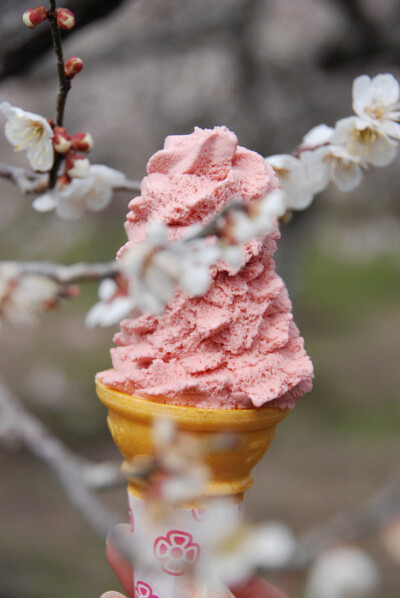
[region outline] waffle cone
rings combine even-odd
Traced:
[[[180,406],[157,402],[129,395],[110,388],[97,379],[96,383],[99,400],[108,408],[108,425],[114,440],[125,460],[129,462],[139,455],[153,456],[154,452],[152,425],[155,418],[172,417],[177,429],[193,435],[204,447],[204,460],[210,471],[210,480],[204,494],[208,496],[238,495],[248,489],[253,483],[251,472],[254,466],[259,462],[266,452],[275,435],[276,425],[286,417],[290,411],[268,407],[248,409],[207,409],[188,406]],[[217,451],[211,449],[215,436],[222,433],[230,433],[235,435],[236,442]]]

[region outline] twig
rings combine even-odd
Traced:
[[[50,262],[14,262],[9,261],[0,263],[13,264],[20,274],[35,274],[52,279],[61,284],[66,284],[96,280],[108,277],[114,277],[117,273],[117,267],[115,262],[93,263],[94,264],[79,263],[68,266]]]
[[[48,13],[48,19],[50,26],[52,36],[53,44],[57,59],[57,67],[59,82],[59,91],[57,101],[57,107],[56,124],[61,127],[63,123],[64,112],[67,95],[71,87],[71,83],[69,79],[66,78],[64,70],[64,63],[61,34],[60,29],[55,15],[56,5],[56,0],[50,0],[50,10]]]
[[[2,41],[0,51],[0,80],[12,75],[24,72],[46,52],[52,48],[52,43],[46,27],[38,27],[33,30],[29,30],[16,24],[16,19],[11,18],[11,13],[20,10],[21,14],[27,5],[26,0],[12,0],[12,2],[1,1],[2,17],[0,25],[0,36]],[[67,32],[69,37],[80,31],[85,27],[106,17],[121,8],[127,0],[78,0],[63,0],[62,6],[71,10],[76,16],[76,26]]]
[[[299,543],[298,556],[296,560],[296,568],[303,569],[309,566],[310,564],[321,551],[339,542],[349,542],[376,531],[389,524],[400,511],[400,476],[394,476],[385,486],[360,505],[337,515],[325,524],[308,531],[300,538]]]
[[[94,464],[74,454],[39,421],[27,412],[19,400],[8,388],[0,378],[0,442],[7,447],[21,444],[36,457],[44,462],[57,477],[65,491],[67,496],[83,516],[101,536],[105,537],[110,530],[119,520],[118,515],[103,505],[92,490],[114,486],[125,481],[119,471],[119,466],[109,463]]]
[[[27,194],[43,194],[49,187],[49,176],[46,172],[45,174],[40,174],[29,169],[11,166],[0,162],[0,177],[8,180],[15,184],[22,193]],[[124,183],[114,188],[117,191],[140,192],[140,181],[134,180],[126,180]]]
[[[57,100],[56,124],[61,127],[63,124],[64,113],[67,95],[71,87],[71,82],[65,75],[61,33],[55,14],[56,6],[56,0],[50,0],[50,9],[48,13],[48,19],[51,31],[53,44],[57,59],[57,69],[59,81],[59,90]],[[63,160],[63,156],[57,152],[55,152],[55,160],[49,175],[50,178],[49,185],[52,189],[55,184],[57,175],[61,161]]]
[[[122,184],[114,188],[115,190],[120,191],[131,191],[140,193],[141,191],[141,182],[137,180],[127,180]]]
[[[49,179],[48,174],[39,174],[29,169],[10,166],[0,162],[0,177],[7,179],[14,183],[19,189],[19,190],[25,194],[30,193],[43,193],[48,187]]]

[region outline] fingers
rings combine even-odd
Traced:
[[[133,579],[133,570],[131,562],[124,556],[118,543],[118,538],[130,538],[130,526],[127,524],[121,524],[114,527],[109,534],[107,538],[106,547],[107,556],[109,563],[127,595],[130,598],[134,598]],[[250,580],[231,589],[236,598],[288,598],[287,595],[261,578],[256,576]],[[116,591],[110,591],[103,594],[100,598],[125,598],[122,594]]]
[[[259,577],[255,577],[244,584],[231,589],[235,597],[236,598],[288,598],[288,596],[280,590]]]
[[[130,534],[130,526],[127,524],[119,524],[113,528],[107,537],[106,546],[106,552],[109,563],[122,586],[129,598],[133,598],[134,594],[133,585],[133,570],[131,562],[123,555],[117,541],[118,536],[122,537],[129,538]],[[100,598],[120,598],[122,595],[117,592],[107,592]]]

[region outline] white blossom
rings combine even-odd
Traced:
[[[320,556],[311,569],[305,592],[305,598],[359,598],[372,598],[376,596],[379,586],[379,574],[376,566],[370,557],[360,550],[352,547],[343,547],[330,550]]]
[[[6,117],[5,134],[7,139],[14,147],[14,151],[19,151],[26,150],[28,160],[32,168],[36,171],[45,172],[50,170],[54,161],[54,153],[52,141],[53,133],[52,128],[45,118],[39,115],[24,111],[17,107],[13,107],[7,102],[0,103],[0,109]]]
[[[290,530],[283,524],[276,522],[268,522],[253,527],[243,523],[240,517],[236,519],[231,516],[227,520],[229,501],[221,499],[219,504],[213,505],[212,518],[203,531],[205,537],[204,540],[207,550],[203,551],[198,564],[198,573],[201,578],[206,579],[211,583],[221,583],[233,586],[252,576],[255,570],[260,567],[276,569],[291,565],[297,548],[296,540]]]
[[[0,265],[0,323],[2,319],[12,324],[28,324],[35,323],[39,313],[52,306],[57,302],[59,287],[56,282],[46,277],[34,274],[25,274],[21,273],[16,265],[5,262]]]
[[[197,439],[183,433],[177,429],[173,420],[169,418],[157,418],[153,425],[153,440],[155,447],[155,455],[158,467],[163,473],[163,480],[158,489],[160,500],[166,504],[175,506],[195,499],[203,495],[210,478],[209,470],[204,461],[204,447]]]
[[[171,506],[175,507],[203,496],[210,478],[209,469],[204,460],[204,455],[208,448],[197,438],[187,434],[176,428],[174,421],[170,418],[156,418],[153,425],[154,456],[139,455],[123,466],[123,473],[129,479],[146,479],[149,498],[148,506],[149,528],[153,524],[157,524],[161,511],[167,516]],[[154,515],[157,521],[151,521]]]
[[[349,154],[356,157],[365,162],[378,166],[385,166],[391,163],[395,159],[397,151],[397,143],[391,139],[379,128],[374,127],[366,121],[358,117],[350,117],[339,120],[336,124],[334,133],[331,139],[332,144],[343,146]]]
[[[91,172],[90,165],[90,161],[84,157],[78,156],[78,157],[67,159],[68,166],[67,169],[68,176],[72,178],[86,178],[90,176]]]
[[[63,218],[72,220],[80,218],[87,210],[94,211],[99,211],[105,208],[110,202],[112,198],[114,188],[123,185],[126,180],[125,174],[103,165],[90,165],[88,178],[75,178],[67,185],[58,185],[52,190],[36,198],[33,203],[34,209],[41,212],[49,211],[55,209],[58,215]]]
[[[302,210],[308,207],[312,203],[314,195],[322,190],[327,185],[327,179],[326,168],[322,162],[319,169],[315,168],[316,163],[310,163],[309,152],[304,151],[299,158],[284,154],[271,156],[266,158],[266,162],[272,166],[278,175],[280,183],[280,187],[284,194],[286,206],[287,210]]]
[[[359,185],[363,177],[363,172],[362,168],[365,167],[365,163],[357,156],[349,153],[344,146],[336,145],[327,145],[316,149],[312,152],[306,152],[310,154],[309,160],[311,168],[311,162],[315,163],[317,169],[321,163],[323,168],[327,168],[326,173],[328,180],[336,184],[340,191],[344,192],[351,191]]]
[[[114,280],[108,278],[100,282],[98,293],[100,301],[93,306],[86,315],[85,323],[88,327],[103,326],[110,326],[118,322],[129,314],[135,307],[135,301],[133,297],[120,295],[118,293],[119,289]]]
[[[312,201],[314,194],[309,183],[307,175],[307,169],[304,163],[297,158],[284,154],[266,157],[266,162],[272,166],[279,177],[280,187],[285,194],[288,209],[304,209],[309,206]]]
[[[199,296],[205,293],[211,282],[209,270],[210,266],[215,263],[220,255],[218,248],[201,239],[185,240],[173,243],[168,243],[167,236],[168,227],[164,224],[159,222],[152,222],[148,225],[146,241],[129,249],[122,258],[120,263],[122,271],[129,281],[130,293],[135,297],[137,308],[154,313],[161,313],[168,302],[173,296],[177,283],[192,296]]]
[[[302,146],[304,146],[312,148],[329,143],[331,139],[334,129],[326,124],[321,124],[314,127],[307,133],[303,139]]]
[[[364,75],[356,78],[353,83],[352,93],[353,103],[353,110],[359,117],[367,122],[372,128],[381,130],[383,134],[396,139],[400,139],[400,126],[399,122],[400,116],[400,87],[398,81],[390,74],[379,74],[371,80],[370,76]]]
[[[253,203],[251,207],[247,212],[242,209],[234,209],[228,212],[229,232],[236,242],[240,243],[247,242],[259,237],[263,238],[272,232],[276,228],[277,219],[285,213],[287,208],[286,201],[286,196],[282,190],[278,189],[265,195],[263,199]]]

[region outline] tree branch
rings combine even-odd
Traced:
[[[300,538],[296,568],[302,569],[307,568],[321,551],[338,542],[351,542],[363,536],[377,531],[391,522],[400,512],[400,476],[396,475],[391,478],[386,485],[360,505],[354,507],[335,516],[322,526],[318,526],[308,531]]]
[[[0,25],[0,35],[2,42],[0,50],[0,79],[26,71],[42,55],[50,49],[52,44],[48,28],[44,26],[29,30],[22,26],[20,19],[14,16],[20,10],[21,15],[26,8],[26,0],[10,0],[8,9],[2,6],[2,17]],[[88,0],[64,0],[62,6],[71,10],[76,15],[76,24],[73,30],[60,34],[63,38],[65,34],[73,35],[89,24],[106,17],[121,7],[127,0]]]
[[[73,264],[68,266],[50,262],[14,262],[9,261],[0,263],[13,264],[20,274],[35,274],[53,279],[60,284],[68,284],[80,282],[92,281],[108,277],[114,277],[117,272],[117,268],[115,262],[94,263],[92,264],[81,263]]]
[[[23,194],[41,194],[49,189],[49,176],[47,173],[43,174],[37,173],[32,170],[8,165],[0,162],[0,177],[8,180],[16,185]],[[141,192],[140,181],[134,180],[126,180],[124,183],[114,188],[116,191]]]
[[[7,179],[14,183],[22,193],[26,194],[31,193],[43,193],[48,188],[49,180],[48,174],[39,174],[29,169],[13,167],[0,162],[0,177]]]
[[[56,4],[56,0],[50,0],[50,9],[48,13],[48,19],[52,36],[53,46],[57,59],[57,68],[59,83],[59,90],[57,98],[56,125],[60,127],[63,125],[63,122],[65,106],[68,93],[71,88],[71,82],[65,75],[61,33],[55,14]],[[49,186],[54,188],[60,164],[64,157],[56,151],[53,165],[49,175]]]
[[[40,422],[26,411],[19,399],[10,391],[0,378],[0,442],[6,447],[14,446],[19,443],[36,457],[45,463],[56,476],[70,501],[79,511],[84,518],[101,536],[105,537],[112,527],[118,523],[120,517],[101,503],[92,490],[114,486],[125,482],[119,470],[119,465],[108,463],[94,464],[74,454]]]

